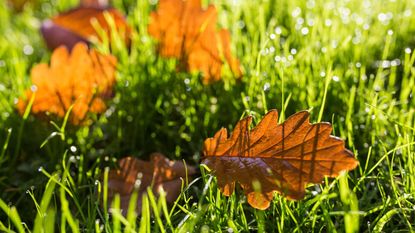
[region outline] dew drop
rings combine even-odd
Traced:
[[[78,149],[74,146],[71,146],[70,148],[71,152],[75,153],[77,150]]]
[[[297,50],[294,48],[293,47],[290,51],[291,54],[293,55],[297,54]]]
[[[36,85],[32,85],[30,88],[32,92],[36,92],[38,89]]]
[[[292,17],[298,17],[301,13],[301,8],[297,7],[292,11]]]
[[[277,56],[274,57],[275,62],[280,62],[281,61],[281,57],[277,55]]]
[[[263,89],[265,91],[269,91],[270,87],[270,82],[269,84],[268,82],[264,84]]]
[[[31,45],[24,45],[23,50],[23,52],[25,55],[29,55],[33,54],[34,49],[33,48]]]
[[[277,35],[280,35],[282,32],[281,26],[280,28],[279,26],[274,29],[276,30],[274,30]]]
[[[332,20],[330,19],[326,19],[325,22],[325,26],[330,27],[332,24]]]
[[[304,27],[301,29],[301,33],[304,35],[306,35],[310,32],[309,31],[308,27]]]
[[[70,156],[69,158],[69,162],[74,163],[76,163],[76,159],[75,156]]]

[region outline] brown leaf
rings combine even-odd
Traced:
[[[35,91],[35,98],[31,110],[32,114],[44,116],[51,114],[63,118],[72,104],[73,106],[69,119],[75,125],[83,123],[86,117],[88,112],[95,113],[101,113],[106,109],[105,98],[112,96],[112,89],[115,82],[116,58],[110,55],[103,55],[92,49],[90,51],[84,43],[77,43],[70,55],[66,47],[60,47],[54,50],[51,59],[51,64],[39,64],[32,68],[31,73],[31,77],[33,85],[31,89],[25,91],[25,98],[20,99],[17,106],[19,112],[23,114],[32,95]]]
[[[225,60],[229,64],[232,71],[238,77],[242,76],[238,60],[232,56],[230,46],[230,36],[228,31],[223,29],[218,32],[216,28],[217,16],[216,8],[211,4],[207,9],[202,9],[200,0],[160,0],[157,11],[151,13],[150,23],[148,29],[149,33],[159,41],[159,52],[162,56],[178,58],[180,63],[180,68],[189,71],[201,71],[204,76],[203,82],[206,83],[219,80],[221,76],[222,66]]]
[[[130,42],[131,29],[127,24],[122,14],[117,10],[110,8],[106,9],[101,7],[83,7],[81,6],[56,16],[50,20],[44,21],[41,28],[41,31],[49,48],[53,49],[61,45],[65,45],[70,49],[78,42],[85,42],[98,41],[101,39],[98,34],[92,23],[92,20],[96,20],[102,28],[107,34],[110,39],[111,28],[105,17],[105,12],[114,20],[115,28],[120,34],[128,46]]]
[[[339,175],[340,171],[348,171],[353,169],[358,165],[358,161],[353,157],[353,153],[345,149],[344,141],[329,134],[333,131],[330,123],[309,124],[309,115],[307,111],[298,112],[290,117],[282,124],[278,124],[278,114],[277,110],[271,110],[264,117],[258,125],[250,131],[249,129],[252,119],[251,115],[238,122],[229,139],[225,127],[215,134],[213,138],[206,139],[204,143],[204,156],[202,162],[212,169],[218,180],[218,184],[224,195],[229,196],[234,192],[236,181],[240,184],[246,195],[249,204],[253,207],[259,209],[264,209],[268,208],[273,197],[275,190],[288,198],[297,200],[303,198],[305,194],[305,184],[310,183],[320,183],[325,176],[334,177]]]
[[[141,214],[141,207],[142,195],[146,193],[147,187],[152,186],[152,189],[155,195],[159,195],[159,190],[162,189],[166,192],[166,199],[167,203],[172,203],[177,199],[181,192],[182,180],[179,178],[186,179],[186,175],[190,176],[196,173],[196,169],[188,164],[186,167],[182,161],[172,161],[168,159],[163,155],[159,153],[153,153],[149,162],[130,157],[123,158],[119,162],[120,169],[110,171],[108,184],[109,192],[109,200],[112,200],[117,192],[120,196],[121,200],[121,208],[126,211],[127,211],[132,192],[136,189],[138,190],[138,196],[136,210],[138,214]]]

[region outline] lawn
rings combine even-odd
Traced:
[[[50,63],[52,53],[47,47],[39,30],[42,21],[79,5],[77,0],[34,0],[18,13],[4,1],[0,2],[0,158],[0,231],[15,232],[241,232],[415,232],[415,102],[413,95],[415,88],[415,0],[256,0],[202,0],[204,8],[213,3],[217,10],[217,27],[228,29],[231,35],[230,49],[240,63],[242,78],[236,79],[229,67],[224,66],[220,81],[204,84],[202,73],[179,71],[177,59],[160,57],[157,42],[148,32],[150,13],[157,9],[157,0],[112,0],[112,6],[123,13],[132,30],[130,47],[120,43],[96,43],[91,46],[104,54],[111,54],[117,58],[116,79],[112,98],[106,102],[107,108],[103,114],[90,114],[90,123],[78,125],[57,116],[38,117],[30,112],[30,105],[23,114],[17,110],[17,104],[32,85],[30,70],[39,63]],[[208,167],[200,164],[205,139],[213,136],[223,126],[231,132],[238,121],[251,114],[255,126],[270,109],[278,109],[280,123],[298,111],[309,110],[311,122],[330,122],[333,127],[332,134],[345,140],[345,144],[359,162],[358,167],[335,178],[325,178],[322,184],[308,184],[304,199],[294,201],[276,193],[268,210],[258,210],[249,205],[242,189],[238,187],[230,197],[224,196],[219,189],[217,180]],[[160,152],[170,159],[184,161],[198,169],[191,182],[183,182],[182,192],[174,204],[168,206],[162,192],[160,197],[150,191],[142,199],[142,212],[138,217],[132,209],[125,214],[120,211],[118,198],[113,204],[107,199],[108,170],[117,167],[117,160],[127,156],[148,160],[153,152]]]

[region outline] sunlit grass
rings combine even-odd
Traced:
[[[224,81],[207,86],[203,86],[199,74],[176,73],[175,60],[162,59],[155,54],[155,43],[146,32],[149,12],[156,7],[148,1],[113,0],[114,6],[127,14],[128,21],[136,30],[130,50],[122,46],[96,45],[103,52],[113,51],[119,60],[116,93],[106,113],[96,117],[96,123],[89,127],[66,126],[63,137],[49,137],[58,130],[49,122],[39,121],[29,114],[26,120],[15,111],[15,102],[30,85],[30,69],[35,64],[49,61],[50,55],[38,31],[40,21],[77,4],[72,0],[53,1],[39,0],[38,6],[30,7],[18,14],[7,8],[4,0],[0,3],[0,147],[0,230],[8,232],[17,231],[51,232],[55,231],[148,232],[217,232],[221,231],[298,232],[306,231],[327,232],[370,232],[413,231],[415,214],[415,157],[414,153],[415,105],[413,94],[415,87],[414,51],[415,43],[415,2],[411,0],[381,1],[368,0],[332,1],[278,1],[274,0],[248,1],[212,0],[218,9],[219,24],[231,31],[234,54],[240,59],[244,73],[243,81],[235,83],[229,71],[224,71]],[[115,159],[129,155],[145,158],[157,150],[174,159],[185,159],[187,163],[198,164],[204,138],[212,136],[221,126],[231,128],[243,115],[252,114],[256,123],[268,109],[279,109],[281,120],[300,110],[310,110],[312,121],[328,121],[333,124],[334,134],[345,139],[347,147],[354,152],[360,163],[357,169],[336,179],[326,179],[323,185],[308,187],[305,200],[297,202],[289,201],[277,194],[269,210],[259,211],[249,207],[241,190],[227,199],[217,189],[216,180],[201,166],[201,175],[187,187],[172,208],[166,211],[165,201],[154,197],[151,193],[143,198],[143,211],[137,219],[131,211],[125,217],[117,207],[117,202],[108,204],[105,196],[106,184],[103,179],[105,167],[114,165]],[[56,125],[61,126],[65,123],[54,118]]]

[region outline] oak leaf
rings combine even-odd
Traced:
[[[239,65],[239,61],[232,56],[230,45],[230,35],[228,31],[224,29],[218,31],[216,28],[217,18],[217,13],[216,9],[213,5],[209,5],[207,9],[203,9],[200,0],[160,0],[157,11],[151,13],[150,22],[148,28],[149,34],[159,41],[158,50],[161,56],[175,58],[179,59],[179,67],[181,70],[194,71],[201,71],[204,77],[203,82],[208,83],[219,80],[221,76],[222,67],[225,61],[229,64],[231,70],[237,77],[241,77],[241,71]]]
[[[252,120],[251,115],[238,122],[231,136],[228,138],[227,131],[224,127],[216,133],[213,138],[206,139],[204,143],[203,158],[202,162],[210,168],[217,177],[218,185],[225,196],[230,196],[234,191],[236,183],[240,184],[246,195],[248,203],[253,207],[259,209],[264,209],[268,208],[273,197],[275,190],[290,199],[298,200],[304,197],[306,183],[320,183],[325,176],[332,177],[338,176],[341,171],[348,171],[354,169],[358,164],[352,153],[344,147],[344,141],[331,135],[332,127],[329,123],[309,124],[309,112],[303,110],[293,115],[281,124],[277,124],[278,120],[278,114],[277,110],[270,110],[253,130],[248,130]]]
[[[119,162],[119,169],[109,171],[108,183],[109,195],[109,200],[112,200],[116,194],[120,194],[121,204],[121,209],[127,211],[130,201],[131,195],[135,189],[138,191],[138,196],[136,208],[137,213],[141,215],[141,207],[142,195],[146,192],[147,188],[151,186],[154,194],[157,196],[162,188],[166,193],[166,201],[171,204],[178,198],[181,192],[182,182],[183,181],[196,173],[196,168],[186,165],[181,161],[172,161],[168,159],[163,155],[159,153],[152,153],[150,161],[146,161],[131,157],[122,158]]]
[[[39,64],[32,68],[31,72],[32,88],[26,91],[24,98],[19,99],[17,106],[19,112],[23,114],[34,92],[35,92],[34,101],[31,110],[32,114],[43,116],[48,114],[52,114],[62,118],[73,104],[69,119],[75,125],[84,123],[88,112],[93,113],[102,113],[106,108],[105,99],[112,95],[113,84],[115,84],[116,58],[111,55],[103,55],[92,49],[89,50],[85,43],[77,43],[70,54],[65,46],[55,49],[51,57],[51,64]]]
[[[81,6],[58,15],[49,20],[45,20],[42,24],[41,31],[46,42],[49,48],[53,49],[61,45],[66,45],[70,50],[76,43],[81,42],[89,43],[95,41],[100,41],[101,39],[91,21],[96,20],[100,26],[105,32],[110,40],[111,38],[111,31],[112,29],[105,16],[106,14],[111,17],[115,25],[115,29],[124,40],[127,46],[130,44],[131,29],[127,24],[123,15],[115,9],[111,8],[107,8],[99,5],[99,2],[93,1],[84,1],[83,4],[87,6]]]

